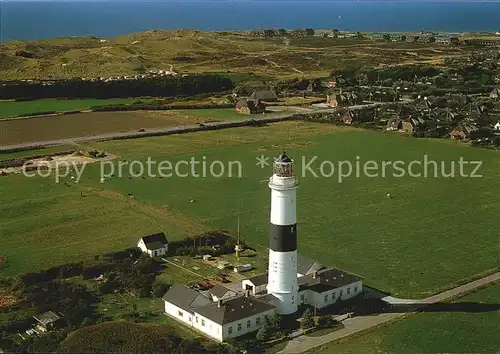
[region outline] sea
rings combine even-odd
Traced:
[[[283,28],[288,29],[309,27],[317,29],[333,29],[378,32],[410,32],[423,30],[449,32],[475,32],[500,30],[500,2],[400,1],[316,1],[264,0],[160,1],[78,1],[74,0],[58,1],[26,1],[0,0],[0,38],[3,42],[14,40],[34,40],[58,37],[83,36],[112,37],[117,35],[156,29],[244,30],[258,28]]]

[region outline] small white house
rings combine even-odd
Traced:
[[[168,251],[168,241],[165,235],[162,231],[161,233],[154,234],[146,236],[140,238],[137,243],[137,247],[141,249],[142,252],[147,254],[151,257],[154,257],[166,255]]]
[[[268,280],[268,276],[267,274],[263,274],[261,275],[256,276],[246,279],[242,280],[242,289],[246,291],[250,291],[251,295],[255,295],[259,293],[266,292],[266,287]]]
[[[500,131],[500,122],[498,122],[494,125],[493,129],[496,131]]]

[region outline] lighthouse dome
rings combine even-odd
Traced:
[[[291,163],[292,161],[286,154],[284,151],[279,157],[278,156],[277,162],[286,163]]]

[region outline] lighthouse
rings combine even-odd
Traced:
[[[277,298],[277,313],[284,315],[291,314],[297,311],[298,307],[297,258],[297,236],[296,213],[296,190],[298,186],[298,181],[295,175],[293,160],[283,153],[273,163],[273,174],[270,178],[269,183],[271,195],[269,260],[267,292]]]

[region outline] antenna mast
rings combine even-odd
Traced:
[[[236,257],[239,259],[240,252],[243,251],[243,248],[241,244],[240,243],[240,220],[239,205],[239,201],[238,199],[237,208],[237,241],[235,247]]]

